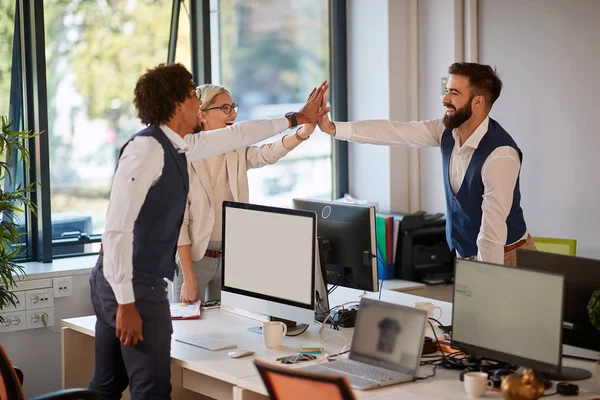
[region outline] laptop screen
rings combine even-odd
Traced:
[[[424,340],[425,326],[427,319],[427,312],[419,309],[363,298],[362,297],[358,314],[349,358],[358,361],[415,376],[419,365]]]

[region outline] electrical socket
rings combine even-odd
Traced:
[[[64,297],[71,296],[72,292],[72,278],[69,276],[65,277],[53,278],[53,285],[54,297]]]
[[[26,314],[27,329],[42,328],[44,327],[44,319],[46,319],[46,326],[50,327],[54,325],[54,308],[46,308],[44,309],[40,309],[28,310],[26,311],[27,315]]]
[[[26,300],[26,309],[28,310],[46,308],[54,306],[54,302],[53,289],[51,288],[28,290],[25,292]]]
[[[2,313],[9,312],[18,311],[22,311],[26,309],[26,292],[24,291],[19,291],[15,292],[12,292],[15,294],[16,298],[15,303],[16,301],[16,307],[11,304],[8,304],[4,309],[3,307]]]
[[[3,313],[1,314],[4,319],[4,323],[0,323],[0,333],[16,331],[20,330],[27,329],[26,316],[26,311],[17,311],[19,312]]]

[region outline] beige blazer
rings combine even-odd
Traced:
[[[213,193],[204,159],[188,163],[188,170],[190,183],[184,218],[180,231],[178,246],[191,245],[192,261],[198,261],[202,259],[208,246],[214,225],[215,219],[213,204]],[[234,201],[247,203],[249,199],[249,192],[247,174],[247,170],[273,164],[290,152],[283,145],[283,139],[279,138],[271,143],[259,146],[252,146],[238,149],[225,154],[230,187]]]

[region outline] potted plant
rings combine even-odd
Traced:
[[[587,306],[588,314],[590,322],[596,329],[600,331],[600,288],[599,290],[594,291],[591,296]]]
[[[24,269],[13,260],[22,255],[23,245],[21,238],[23,234],[18,232],[19,222],[19,214],[23,214],[27,207],[35,216],[35,208],[27,195],[34,190],[36,182],[24,187],[18,185],[13,188],[13,177],[11,171],[10,159],[15,155],[20,156],[28,168],[30,164],[29,153],[25,145],[25,140],[40,135],[29,131],[16,131],[11,129],[12,124],[6,116],[1,116],[0,151],[0,312],[9,305],[16,305],[16,296],[11,291],[15,286],[15,276],[24,275]],[[0,315],[0,322],[4,322],[2,317]],[[9,187],[13,190],[4,190]]]

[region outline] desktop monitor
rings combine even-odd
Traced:
[[[564,276],[557,274],[534,271],[472,261],[457,259],[455,263],[455,278],[452,332],[452,346],[459,349],[476,358],[490,359],[531,368],[541,373],[558,373],[561,368],[561,334]]]
[[[528,250],[517,249],[517,266],[539,271],[551,272],[565,274],[565,293],[563,329],[563,354],[567,355],[596,360],[600,360],[600,332],[590,323],[587,308],[592,293],[600,288],[600,260],[596,260],[578,257]]]
[[[325,267],[323,272],[327,283],[357,289],[374,292],[378,290],[378,277],[375,220],[375,206],[352,204],[328,201],[303,199],[293,199],[293,205],[295,209],[312,211],[317,214],[317,234],[320,246],[319,251],[321,262]]]
[[[314,286],[316,227],[316,215],[312,212],[225,201],[223,205],[222,274],[222,288],[221,299],[223,306],[240,309],[277,318],[308,324],[313,323],[315,318]]]

